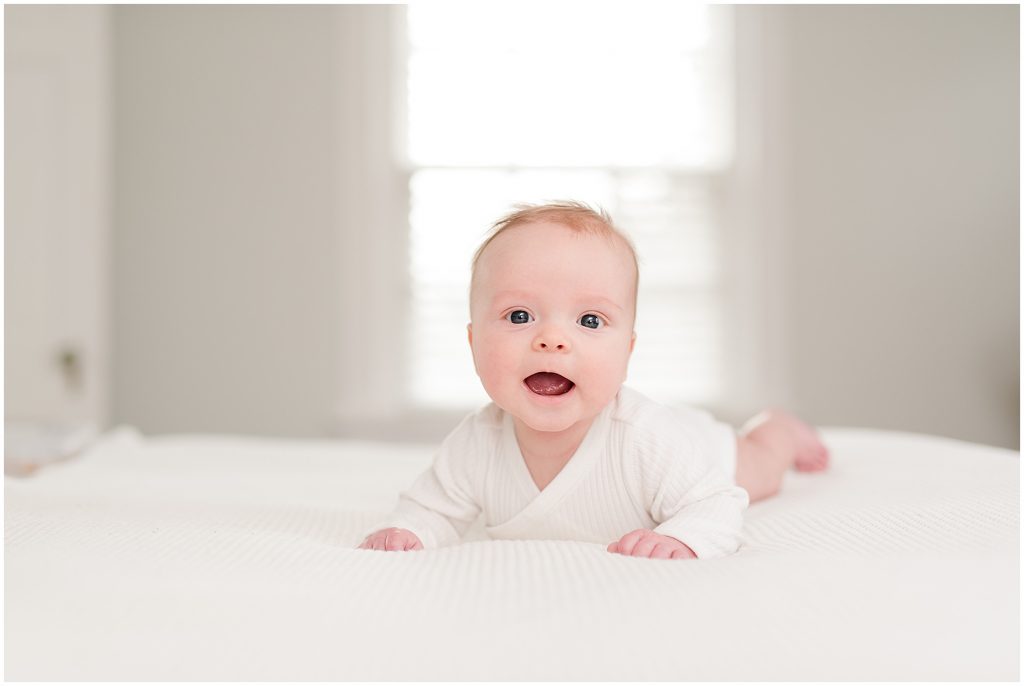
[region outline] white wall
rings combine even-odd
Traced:
[[[790,212],[787,345],[794,406],[817,422],[919,431],[1008,446],[1019,445],[1019,10],[1016,6],[797,6],[771,9],[785,16],[787,110],[781,135],[793,145],[780,170],[788,177],[786,202]]]
[[[5,56],[5,277],[5,419],[42,425],[105,425],[109,418],[110,112],[110,7],[5,6],[4,10]],[[67,353],[69,366],[59,362]]]
[[[364,320],[368,310],[399,317],[404,284],[395,273],[377,273],[366,250],[401,250],[401,179],[390,172],[386,141],[388,48],[364,32],[382,30],[387,7],[115,6],[113,10],[114,142],[113,421],[135,424],[145,432],[204,431],[313,436],[330,434],[342,410],[356,429],[375,411],[372,385],[392,383],[400,365],[378,377],[369,361],[394,355],[393,324]],[[748,329],[765,339],[742,342],[737,351],[764,348],[770,368],[746,369],[758,389],[739,404],[780,400],[816,422],[921,431],[1004,445],[1017,445],[1019,402],[1018,8],[937,6],[740,7],[740,131],[742,172],[735,192],[733,246],[754,268],[746,282],[748,305],[777,297]]]
[[[133,424],[148,432],[206,431],[285,435],[325,435],[330,427],[340,371],[341,298],[337,273],[341,253],[336,200],[339,176],[334,121],[346,103],[338,99],[334,29],[331,7],[229,6],[122,6],[114,9],[115,113],[115,158],[114,343],[113,408],[116,421]]]

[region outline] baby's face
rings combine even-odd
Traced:
[[[493,240],[479,259],[472,297],[470,340],[476,370],[488,395],[497,405],[536,431],[558,432],[593,419],[617,393],[626,376],[628,360],[633,347],[635,267],[630,251],[619,239],[572,230],[558,224],[546,222],[514,227]]]

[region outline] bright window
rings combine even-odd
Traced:
[[[466,335],[470,257],[490,225],[515,203],[571,198],[602,206],[635,241],[641,263],[636,346],[627,383],[665,402],[713,403],[723,391],[720,354],[722,282],[718,182],[733,158],[729,8],[673,3],[558,4],[530,5],[497,3],[411,4],[407,11],[407,110],[404,157],[408,165],[410,202],[410,275],[413,299],[409,346],[410,396],[415,406],[453,409],[473,406],[487,400],[473,371]]]

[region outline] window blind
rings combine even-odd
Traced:
[[[474,374],[466,333],[470,258],[493,222],[516,203],[572,199],[602,206],[635,242],[641,265],[636,347],[626,383],[665,402],[712,403],[721,390],[721,313],[720,224],[716,180],[729,163],[732,143],[728,51],[729,8],[682,4],[578,5],[551,4],[525,12],[520,4],[476,3],[471,5],[413,4],[407,10],[407,113],[404,154],[409,170],[411,322],[407,328],[408,398],[415,407],[454,409],[471,407],[488,400]]]

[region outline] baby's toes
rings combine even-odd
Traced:
[[[829,454],[827,448],[821,443],[816,440],[813,444],[805,445],[798,454],[795,462],[795,466],[798,471],[814,472],[823,470],[827,468],[829,461]]]

